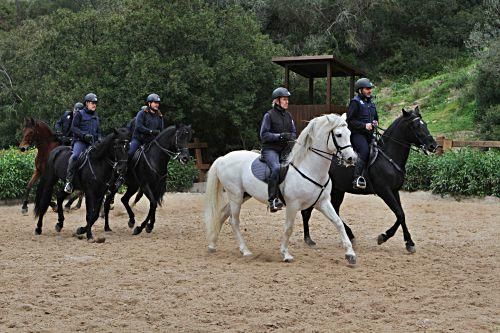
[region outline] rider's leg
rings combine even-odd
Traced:
[[[77,165],[77,161],[79,156],[81,152],[85,150],[87,146],[86,144],[80,141],[75,141],[72,154],[69,159],[68,164],[66,178],[66,183],[64,189],[65,193],[72,193],[73,191],[73,181]]]
[[[351,142],[358,154],[358,159],[356,163],[354,171],[353,184],[353,189],[366,189],[366,181],[364,177],[363,178],[363,173],[364,169],[369,157],[369,146],[368,139],[365,135],[357,133],[353,133],[351,136]]]
[[[283,203],[279,200],[278,195],[280,164],[279,160],[280,156],[279,153],[272,149],[262,149],[262,155],[267,164],[271,168],[271,173],[270,178],[268,182],[268,196],[269,208],[271,212],[275,212],[279,210],[283,207]]]
[[[140,147],[141,143],[137,138],[133,138],[130,143],[130,148],[129,146],[128,154],[129,158],[132,158],[137,149]]]

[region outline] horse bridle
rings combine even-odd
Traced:
[[[379,129],[385,132],[388,130],[378,126],[376,127],[377,133],[377,134],[381,136],[383,140],[384,137],[389,139],[394,142],[402,146],[410,149],[414,151],[418,152],[422,151],[425,155],[428,155],[427,148],[426,150],[424,141],[426,138],[433,137],[430,133],[423,138],[421,138],[415,131],[415,136],[417,139],[419,143],[418,149],[414,148],[413,145],[417,146],[417,144],[396,139],[391,136],[383,134],[378,133]],[[422,120],[418,117],[414,118],[416,119],[411,120],[411,124],[412,123],[416,121],[420,121]]]
[[[168,155],[170,159],[174,160],[178,160],[182,152],[187,152],[185,153],[189,154],[188,148],[187,147],[181,148],[179,148],[179,143],[178,145],[179,137],[182,133],[180,131],[176,130],[175,137],[175,147],[177,150],[177,152],[174,152],[160,145],[156,138],[155,138],[147,148],[148,151],[153,144],[157,146],[162,152]],[[168,172],[167,171],[164,175],[160,175],[150,162],[147,157],[146,154],[142,154],[146,163],[150,169],[162,179],[167,176]]]
[[[331,130],[327,138],[327,142],[326,143],[328,148],[328,144],[331,136],[332,140],[336,148],[336,152],[335,154],[331,153],[312,147],[308,149],[321,157],[331,161],[334,156],[336,156],[337,157],[339,161],[344,160],[342,156],[341,151],[352,146],[351,144],[343,146],[340,146],[335,138],[335,136],[333,132],[333,130]]]

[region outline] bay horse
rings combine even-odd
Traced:
[[[130,158],[125,181],[127,189],[121,200],[129,216],[128,227],[133,228],[133,235],[139,235],[145,227],[148,233],[152,232],[155,223],[156,211],[157,206],[162,204],[163,196],[166,190],[166,181],[168,164],[171,159],[178,159],[182,164],[187,163],[190,157],[188,148],[188,144],[191,140],[193,132],[191,125],[180,124],[168,127],[158,134],[154,140],[143,148],[139,148],[136,154],[139,158]],[[138,226],[134,228],[135,222],[135,215],[129,204],[129,199],[138,191],[142,192],[148,199],[150,203],[149,211],[144,221]],[[108,225],[110,203],[118,189],[112,189],[110,194],[106,196],[104,207],[104,212],[105,224]],[[141,198],[136,198],[137,201]]]
[[[87,241],[93,241],[92,226],[98,217],[105,193],[109,186],[108,182],[118,174],[126,173],[129,139],[129,131],[125,128],[118,128],[108,135],[102,141],[97,143],[81,155],[81,163],[75,176],[73,184],[75,189],[83,191],[85,195],[86,213],[86,227],[79,227],[76,231],[77,236],[86,232]],[[50,153],[45,170],[38,186],[35,201],[35,217],[39,218],[34,234],[41,235],[43,219],[49,205],[55,183],[66,178],[67,165],[71,152],[70,147],[62,146],[56,148]],[[60,232],[64,224],[64,216],[62,203],[68,194],[61,189],[57,194],[58,222],[55,227],[56,231]]]
[[[357,157],[350,144],[350,132],[344,118],[335,114],[330,114],[314,118],[301,133],[289,156],[290,167],[280,187],[281,192],[286,203],[286,213],[285,230],[281,240],[280,252],[284,261],[289,262],[293,260],[293,256],[289,252],[288,245],[297,212],[312,206],[321,211],[335,226],[340,234],[348,263],[352,265],[356,264],[356,256],[341,220],[337,215],[330,202],[330,194],[331,184],[328,173],[332,156],[337,154],[344,163],[349,164],[355,163]],[[241,205],[251,197],[267,205],[268,197],[267,184],[255,177],[251,170],[252,162],[260,157],[258,153],[251,151],[233,151],[215,160],[208,173],[205,203],[205,221],[209,252],[215,251],[218,238],[223,222],[229,217],[231,226],[239,245],[239,249],[243,256],[252,256],[239,229]]]
[[[367,183],[366,190],[353,189],[352,185],[353,173],[353,168],[340,167],[336,161],[332,161],[329,172],[333,185],[331,189],[331,202],[338,215],[346,192],[361,195],[375,194],[380,197],[396,216],[396,223],[384,233],[380,234],[377,241],[379,245],[385,242],[394,235],[401,224],[406,248],[409,253],[413,253],[417,250],[406,225],[405,215],[400,200],[399,191],[403,185],[405,176],[405,167],[412,145],[417,146],[426,153],[435,151],[438,145],[428,130],[427,125],[423,119],[418,106],[412,111],[402,110],[402,115],[395,120],[384,133],[378,143],[378,154],[374,161],[370,161],[369,166],[365,172]],[[304,241],[311,246],[315,245],[309,234],[309,221],[313,207],[302,211],[304,234]],[[343,223],[350,240],[354,241],[355,237],[349,226]]]
[[[55,134],[49,126],[45,122],[37,120],[31,117],[24,118],[21,143],[18,146],[21,152],[25,152],[30,146],[35,146],[37,149],[37,154],[35,158],[35,169],[27,185],[25,192],[21,210],[23,215],[27,215],[28,211],[28,201],[30,192],[35,182],[39,179],[45,168],[49,154],[52,150],[60,145]],[[69,208],[77,196],[73,196],[68,202],[65,207]],[[82,195],[80,195],[77,208],[81,207]],[[51,206],[55,207],[55,203],[51,203]]]

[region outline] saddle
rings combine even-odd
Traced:
[[[251,168],[253,175],[258,179],[265,183],[268,183],[271,172],[271,170],[264,160],[260,154],[252,163]],[[279,179],[279,184],[281,184],[285,178],[289,168],[289,165],[284,165],[282,164],[280,168]]]

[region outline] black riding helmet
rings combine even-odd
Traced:
[[[159,95],[154,93],[151,93],[153,94],[148,95],[146,101],[147,103],[152,102],[159,102],[161,101]]]
[[[89,102],[93,102],[97,103],[97,98],[96,94],[92,93],[87,93],[89,94],[85,95],[84,99],[84,103]]]
[[[84,105],[80,102],[78,102],[74,104],[74,106],[73,110],[76,111],[83,109]]]
[[[356,92],[360,91],[359,90],[359,89],[366,88],[373,88],[375,87],[368,78],[359,78],[355,83],[354,87]]]
[[[275,89],[272,94],[272,100],[273,100],[280,97],[287,97],[291,96],[291,93],[286,88],[282,87],[279,87]]]

